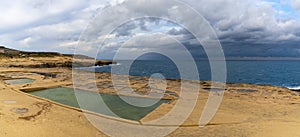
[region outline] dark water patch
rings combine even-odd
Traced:
[[[257,90],[247,89],[238,89],[235,91],[240,92],[257,92]]]
[[[227,89],[217,88],[204,88],[202,89],[207,90],[213,92],[221,92]]]
[[[48,77],[55,78],[57,77],[57,74],[50,73],[40,72],[31,72],[33,73],[41,75]]]

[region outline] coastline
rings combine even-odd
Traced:
[[[34,61],[20,58],[6,59],[2,59],[3,66],[0,67],[1,80],[0,81],[0,119],[1,117],[0,125],[4,125],[0,133],[9,136],[83,136],[105,136],[105,134],[93,127],[84,116],[82,112],[42,99],[31,97],[21,91],[23,89],[46,88],[61,86],[72,86],[72,70],[67,67],[37,68],[25,67],[41,63],[63,61],[67,62],[72,58],[65,58],[67,57],[45,58],[34,58]],[[207,81],[198,82],[201,87],[195,109],[184,124],[168,136],[266,136],[299,136],[300,121],[298,117],[300,113],[300,98],[299,93],[285,88],[264,85],[242,84],[227,84],[223,100],[219,110],[213,120],[205,127],[198,127],[198,121],[208,96],[211,82]],[[176,103],[176,96],[170,95],[165,97],[175,100],[169,104],[164,104],[160,106],[145,117],[140,121],[143,123],[160,117],[167,113]],[[36,81],[30,84],[12,85],[5,84],[3,80],[11,77],[18,78],[30,78]],[[147,77],[138,77],[130,76],[133,81],[132,85],[136,90],[147,82]],[[179,95],[178,87],[180,80],[166,80],[170,86],[166,90]],[[109,81],[109,76],[116,74],[102,73],[96,73],[96,76],[100,78],[97,82]],[[18,114],[10,111],[15,108],[27,108],[29,112]],[[98,92],[115,94],[109,87]],[[24,67],[12,67],[8,64],[22,64]],[[55,74],[55,78],[50,76],[40,74]],[[107,87],[108,83],[101,85]],[[121,77],[124,75],[117,75]]]

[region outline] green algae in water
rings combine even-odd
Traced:
[[[33,79],[23,78],[19,79],[17,79],[5,80],[5,83],[8,84],[12,85],[17,84],[27,84],[32,83],[35,81]]]
[[[126,119],[132,120],[136,120],[137,121],[141,119],[151,112],[163,103],[167,103],[171,101],[169,100],[161,100],[159,101],[155,104],[151,106],[147,107],[139,107],[131,105],[122,100],[118,95],[104,94],[95,92],[91,92],[82,90],[76,90],[76,94],[79,95],[81,100],[84,101],[84,105],[81,105],[82,109],[83,109],[87,110],[106,115],[113,116],[110,112],[106,111],[105,106],[106,106],[115,114],[119,117]],[[80,108],[77,101],[74,90],[71,88],[51,88],[53,89],[48,89],[30,92],[29,93],[33,95],[49,99],[56,102],[74,107],[79,108]],[[138,102],[141,101],[145,102],[149,101],[153,101],[154,99],[134,97],[130,97],[124,96],[121,98],[131,99],[129,100]],[[105,103],[100,103],[97,101],[99,96],[100,94],[102,98]]]

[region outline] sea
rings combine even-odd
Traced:
[[[229,61],[226,61],[226,83],[243,83],[254,84],[269,85],[285,87],[291,89],[300,90],[300,61],[292,60],[233,60]],[[79,68],[90,71],[103,72],[109,72],[119,74],[125,74],[135,76],[153,76],[153,74],[159,74],[162,78],[173,79],[184,79],[209,81],[212,80],[210,62],[207,60],[185,61],[181,61],[181,63],[175,63],[170,60],[140,60],[130,61],[122,60],[117,62],[117,64],[110,65],[106,66],[99,66],[87,68]],[[196,74],[191,67],[198,69]],[[186,75],[181,73],[189,72],[192,74]],[[194,64],[195,66],[191,65],[189,64]],[[189,70],[191,69],[191,73]]]

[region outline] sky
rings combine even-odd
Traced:
[[[220,42],[226,56],[231,57],[300,57],[300,0],[194,0],[180,0],[193,8],[203,16],[212,27]],[[82,34],[99,13],[103,12],[108,8],[120,4],[125,4],[122,10],[133,10],[137,12],[144,7],[139,2],[131,3],[124,0],[21,0],[0,0],[0,44],[10,48],[29,51],[51,51],[65,53],[73,53]],[[151,18],[146,18],[128,22],[117,28],[110,34],[106,43],[101,49],[105,51],[101,53],[99,58],[112,58],[116,51],[124,44],[127,50],[124,51],[129,55],[140,50],[147,51],[151,48],[155,48],[175,54],[181,54],[175,46],[178,41],[186,47],[191,52],[197,56],[201,57],[206,54],[201,48],[200,44],[190,32],[179,25],[166,20]],[[153,0],[159,2],[160,7],[153,7],[149,11],[160,15],[158,8],[169,7],[165,3],[160,0]],[[123,12],[117,15],[107,15],[107,18],[119,18],[126,17],[127,12]],[[98,26],[99,28],[104,27],[109,28],[113,23],[108,22],[103,26]],[[85,47],[87,54],[95,48]],[[193,17],[187,16],[186,21],[193,20]],[[108,37],[106,36],[96,36],[99,38]]]

